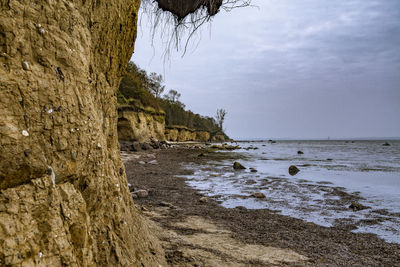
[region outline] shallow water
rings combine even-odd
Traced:
[[[335,226],[342,227],[351,226],[354,232],[364,232],[377,234],[389,242],[400,243],[400,141],[388,141],[392,146],[382,146],[384,141],[302,141],[279,141],[273,144],[266,142],[238,143],[242,147],[256,147],[256,150],[239,149],[234,152],[246,155],[247,160],[241,160],[242,164],[248,168],[244,171],[233,171],[231,161],[209,162],[216,168],[216,172],[210,172],[208,166],[187,166],[197,170],[193,175],[189,177],[188,184],[208,195],[216,197],[224,207],[232,208],[240,205],[250,209],[267,208],[294,217],[325,226]],[[353,202],[358,202],[372,208],[355,212],[347,207]],[[295,165],[301,170],[295,177],[288,174],[289,165]],[[266,195],[266,199],[257,199],[248,197],[255,192],[261,192]],[[304,151],[304,155],[297,155],[298,150]],[[250,172],[249,167],[256,169],[256,173]]]

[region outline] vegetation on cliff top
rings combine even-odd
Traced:
[[[175,90],[169,90],[169,92],[162,97],[161,96],[165,89],[162,76],[159,74],[153,73],[147,74],[147,71],[141,69],[132,62],[130,62],[127,67],[126,72],[121,82],[118,93],[118,102],[120,106],[126,107],[130,106],[136,109],[146,110],[151,110],[155,113],[165,113],[166,118],[165,119],[167,126],[174,126],[178,125],[193,129],[207,131],[213,133],[222,132],[222,124],[213,118],[194,113],[189,110],[185,110],[185,106],[179,99],[181,95]]]

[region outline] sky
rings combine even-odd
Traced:
[[[400,137],[400,0],[253,0],[254,7],[236,9],[230,12],[221,11],[192,39],[187,53],[182,57],[182,51],[173,52],[166,62],[163,56],[166,46],[159,34],[151,37],[151,27],[145,14],[142,17],[132,61],[149,72],[161,73],[164,77],[167,90],[174,89],[181,93],[181,101],[193,112],[214,117],[217,109],[222,108],[228,111],[224,127],[231,138],[291,138],[298,139],[388,137]]]

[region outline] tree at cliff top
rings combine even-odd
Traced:
[[[146,71],[139,68],[133,62],[129,62],[127,67],[126,72],[122,79],[119,87],[118,96],[118,102],[121,104],[132,104],[130,105],[140,104],[144,106],[149,106],[155,108],[156,110],[160,109],[159,101],[157,100],[156,96],[151,93],[156,86],[161,86],[160,82],[159,82],[161,75],[154,74],[149,76]]]
[[[170,101],[174,103],[180,103],[179,100],[179,99],[181,95],[177,90],[176,90],[170,89],[172,90],[169,90],[168,94],[164,95],[164,97],[165,99]]]
[[[185,111],[185,105],[179,99],[181,95],[177,90],[169,90],[168,94],[164,95],[164,98],[156,98],[154,94],[150,93],[153,91],[151,85],[159,81],[154,82],[154,77],[161,77],[161,75],[153,74],[148,75],[145,70],[143,70],[136,66],[133,62],[129,62],[119,88],[118,97],[118,103],[121,105],[127,105],[136,106],[140,105],[145,106],[149,106],[157,110],[162,109],[166,115],[166,125],[170,126],[175,125],[180,125],[199,130],[214,132],[218,130],[218,126],[213,118],[201,116],[190,111]]]
[[[154,72],[151,72],[149,76],[150,81],[149,88],[150,92],[157,98],[161,97],[161,95],[164,91],[166,86],[161,84],[165,81],[164,80],[161,74],[158,74]]]
[[[221,131],[223,131],[223,124],[225,120],[225,117],[227,113],[225,109],[217,109],[216,117],[216,121],[218,126]]]

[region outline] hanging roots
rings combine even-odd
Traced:
[[[186,53],[189,42],[194,35],[202,25],[211,21],[212,17],[222,9],[226,11],[230,11],[236,8],[250,6],[252,0],[142,0],[142,12],[145,13],[148,17],[153,29],[151,33],[153,41],[157,30],[160,30],[161,39],[165,44],[164,59],[169,58],[172,47],[178,51],[183,50],[182,57]]]

